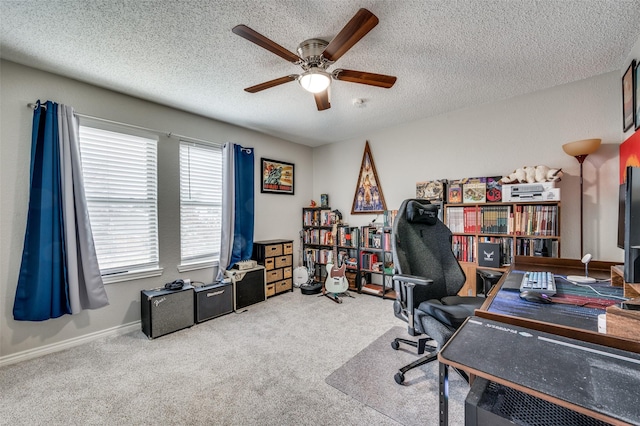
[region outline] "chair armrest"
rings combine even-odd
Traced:
[[[415,284],[422,285],[428,285],[433,283],[433,280],[425,278],[420,276],[401,274],[394,274],[392,279],[405,283]]]
[[[396,274],[392,276],[394,281],[399,281],[403,287],[400,291],[407,292],[404,298],[406,301],[405,311],[407,311],[408,321],[408,331],[410,335],[416,336],[414,318],[414,289],[415,285],[428,285],[433,284],[433,280],[419,276],[402,274]]]

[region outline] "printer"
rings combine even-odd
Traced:
[[[560,188],[555,188],[555,182],[541,182],[537,183],[506,184],[502,186],[502,197],[504,202],[516,202],[539,201],[560,201]]]

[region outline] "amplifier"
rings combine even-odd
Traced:
[[[261,302],[266,300],[266,289],[265,284],[266,280],[265,273],[265,267],[258,265],[257,267],[247,270],[227,270],[225,273],[227,278],[230,278],[233,284],[234,292],[234,310],[238,310],[256,303]]]
[[[233,311],[233,285],[231,281],[228,281],[195,288],[195,298],[194,302],[195,306],[194,318],[196,323],[200,323],[223,315]]]
[[[167,290],[163,288],[141,291],[141,315],[142,331],[151,339],[189,327],[194,324],[194,288],[190,285],[185,285],[181,290]]]

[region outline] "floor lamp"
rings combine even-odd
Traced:
[[[574,157],[578,160],[580,167],[580,256],[584,256],[583,245],[583,163],[587,156],[597,151],[601,144],[601,139],[585,139],[564,144],[562,147],[565,153]]]

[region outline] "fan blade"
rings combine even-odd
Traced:
[[[323,53],[323,57],[330,61],[335,62],[346,52],[378,24],[379,20],[375,15],[362,7],[337,35],[333,39],[325,49]]]
[[[334,71],[334,77],[338,80],[369,85],[385,88],[391,88],[398,79],[394,76],[385,75],[359,71],[339,69]]]
[[[329,101],[328,90],[328,89],[324,91],[319,93],[315,93],[314,96],[316,103],[318,111],[322,111],[330,108],[331,106]]]
[[[282,77],[269,81],[253,86],[243,89],[250,93],[255,93],[269,88],[289,82],[294,80],[298,77],[295,75],[291,75]]]
[[[298,56],[271,40],[245,25],[237,25],[232,30],[232,32],[254,43],[263,48],[272,52],[286,60],[295,63],[301,60]]]

